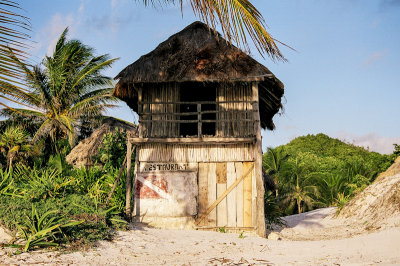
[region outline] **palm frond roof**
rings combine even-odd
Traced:
[[[271,71],[241,50],[228,42],[218,33],[214,31],[202,22],[195,22],[173,35],[159,45],[153,50],[122,70],[115,78],[119,80],[113,92],[115,96],[125,101],[137,113],[137,87],[147,83],[194,82],[251,82],[255,81],[259,82],[260,109],[261,123],[262,128],[274,129],[272,118],[282,107],[281,101],[284,91],[284,86],[280,80],[275,77]]]

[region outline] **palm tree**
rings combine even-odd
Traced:
[[[348,186],[347,179],[345,175],[337,174],[330,174],[318,179],[322,182],[321,183],[319,187],[322,189],[321,198],[321,202],[326,206],[334,206],[340,197],[344,197],[344,195],[348,193],[346,193],[347,187]]]
[[[279,196],[279,190],[278,192],[279,187],[281,187],[283,179],[285,164],[289,155],[285,152],[283,148],[273,148],[269,147],[267,148],[267,152],[263,157],[263,166],[266,171],[266,173],[274,179],[275,185],[276,186],[275,191],[276,196]]]
[[[249,35],[261,55],[267,54],[272,60],[286,60],[275,42],[288,46],[273,38],[267,31],[265,22],[263,17],[261,14],[249,0],[178,0],[178,2],[182,7],[184,2],[189,2],[195,15],[210,26],[215,30],[217,23],[219,23],[225,38],[247,48],[246,32]],[[166,3],[166,4],[175,3],[173,0],[135,0],[143,2],[146,5],[153,4],[151,5]]]
[[[4,100],[14,102],[26,96],[27,91],[21,82],[24,75],[24,72],[20,70],[15,62],[10,57],[10,51],[24,60],[27,56],[26,50],[30,47],[23,42],[28,39],[29,39],[30,23],[27,17],[20,15],[21,8],[18,3],[8,0],[0,0],[0,100],[0,106],[6,107],[7,105]]]
[[[296,159],[292,169],[292,173],[289,179],[285,184],[285,192],[283,201],[290,206],[294,203],[297,205],[297,210],[299,214],[303,211],[305,206],[310,209],[311,209],[316,201],[315,198],[319,197],[319,191],[317,186],[311,184],[312,178],[311,176],[307,176],[305,172],[303,167],[300,165],[298,160]]]
[[[33,150],[33,146],[29,142],[29,134],[19,127],[8,127],[0,136],[0,150],[6,158],[9,171],[12,167],[13,161],[18,158],[18,156],[25,156],[29,154]]]
[[[30,67],[25,64],[15,55],[10,56],[19,68],[26,73],[25,81],[30,90],[22,102],[30,108],[9,108],[1,110],[1,114],[9,118],[15,118],[20,116],[33,117],[38,120],[38,128],[32,139],[34,140],[46,135],[50,136],[53,143],[60,138],[67,137],[71,146],[74,144],[82,118],[87,121],[94,117],[98,118],[106,108],[113,107],[117,99],[111,95],[113,84],[111,78],[104,76],[101,72],[112,64],[117,59],[109,59],[109,55],[94,56],[94,50],[77,40],[67,40],[68,27],[59,38],[52,56],[46,56],[41,65]]]

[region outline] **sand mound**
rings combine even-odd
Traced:
[[[377,181],[389,176],[393,176],[399,174],[400,174],[400,155],[395,161],[393,165],[389,167],[386,171],[380,174],[379,175],[376,180],[378,180]]]
[[[352,220],[354,222],[361,222],[377,228],[384,226],[400,226],[400,174],[395,174],[397,175],[383,177],[377,180],[354,198],[343,208],[338,217]]]
[[[286,223],[286,227],[277,228],[271,237],[289,240],[308,240],[339,239],[346,238],[361,234],[369,233],[374,231],[396,227],[400,227],[400,158],[398,158],[392,166],[385,172],[380,174],[376,181],[355,197],[336,216],[337,208],[328,208],[320,209],[305,213],[288,216],[283,218]]]
[[[136,125],[129,124],[121,120],[109,117],[111,118],[105,118],[102,125],[92,133],[92,135],[78,143],[66,157],[66,161],[70,164],[74,166],[79,168],[83,166],[92,166],[93,164],[92,157],[97,153],[101,143],[104,135],[111,132],[114,132],[117,127],[121,130],[127,131],[128,136],[132,137],[136,135],[137,129]]]

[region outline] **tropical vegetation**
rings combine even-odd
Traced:
[[[116,178],[119,172],[119,168],[112,166],[120,163],[114,158],[107,158],[105,165],[101,163],[88,169],[84,168],[74,169],[65,162],[65,158],[56,154],[47,164],[39,167],[26,160],[16,164],[12,169],[0,168],[0,225],[14,233],[16,239],[25,239],[24,245],[10,244],[25,251],[33,250],[38,247],[67,247],[73,249],[91,245],[96,240],[111,238],[113,228],[124,229],[127,223],[124,216],[125,208],[125,172],[123,172],[119,182],[112,194],[110,193]],[[101,146],[100,150],[116,150],[120,149],[126,151],[126,137],[109,135]],[[100,152],[100,156],[104,155]]]
[[[269,148],[263,156],[263,165],[268,174],[273,178],[276,184],[275,199],[274,203],[280,211],[274,211],[280,216],[300,213],[322,207],[337,206],[339,210],[353,197],[374,181],[378,174],[386,170],[393,162],[397,154],[385,155],[369,151],[364,148],[355,146],[322,134],[298,137],[287,144],[274,148]]]
[[[126,135],[118,131],[116,135],[107,135],[100,149],[98,163],[89,169],[73,169],[66,161],[65,157],[79,138],[84,138],[101,123],[105,109],[113,107],[117,99],[111,95],[113,86],[112,79],[102,73],[117,59],[110,59],[108,55],[95,55],[94,49],[85,45],[78,40],[67,40],[68,28],[61,35],[51,56],[46,56],[38,66],[29,66],[13,49],[6,49],[6,55],[16,71],[22,73],[20,77],[25,85],[22,93],[16,85],[6,84],[9,91],[0,91],[5,97],[19,104],[19,107],[9,107],[1,109],[0,113],[5,120],[0,121],[0,225],[15,233],[15,239],[22,238],[26,243],[22,246],[10,244],[25,251],[41,247],[58,247],[68,244],[69,247],[88,245],[96,240],[110,238],[113,228],[122,228],[127,224],[124,219],[125,201],[125,185],[123,176],[111,195],[115,180],[119,173],[120,157],[124,158],[126,150]],[[106,156],[106,152],[118,152],[114,156]]]
[[[46,56],[41,65],[31,68],[12,54],[10,56],[20,70],[25,73],[24,80],[28,87],[28,93],[20,100],[27,108],[8,108],[1,111],[2,115],[11,121],[26,124],[26,119],[31,124],[35,124],[37,128],[33,138],[34,142],[45,135],[54,143],[59,139],[67,137],[71,146],[75,143],[80,126],[94,126],[106,108],[114,107],[113,103],[118,100],[111,95],[113,87],[112,79],[103,75],[102,71],[113,63],[117,59],[109,59],[108,55],[95,56],[93,49],[76,40],[67,40],[68,28],[61,35],[51,56]]]

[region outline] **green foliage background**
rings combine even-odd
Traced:
[[[373,182],[379,173],[385,171],[394,161],[396,154],[384,155],[335,139],[323,134],[301,136],[286,144],[269,150],[263,156],[264,167],[277,184],[276,199],[281,211],[280,215],[288,215],[306,211],[321,207],[337,206],[340,210],[351,198]]]

